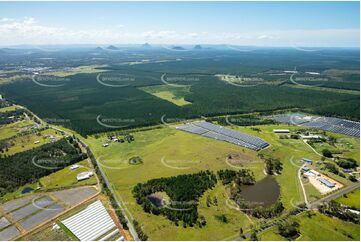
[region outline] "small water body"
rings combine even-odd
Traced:
[[[148,198],[151,202],[151,203],[157,207],[161,207],[165,204],[164,203],[162,198],[155,195],[149,195]]]
[[[23,194],[29,193],[33,191],[34,189],[30,187],[28,187],[24,188],[21,192]]]
[[[258,182],[254,185],[252,185],[242,186],[241,192],[241,196],[245,199],[244,200],[251,203],[251,205],[258,206],[256,205],[266,206],[270,205],[274,203],[278,200],[280,193],[280,187],[276,180],[272,176],[268,176]]]

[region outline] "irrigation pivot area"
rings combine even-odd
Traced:
[[[350,136],[359,137],[360,135],[360,123],[343,119],[329,117],[307,116],[303,114],[285,114],[287,115],[282,115],[274,117],[273,120],[280,123],[284,123],[303,126],[311,128],[315,128],[331,132],[343,134]]]
[[[203,121],[199,121],[201,122],[196,122],[190,123],[177,127],[177,129],[206,137],[224,141],[241,146],[255,150],[260,150],[268,146],[270,144],[265,141],[257,137],[246,134],[228,128]]]

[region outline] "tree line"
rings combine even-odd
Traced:
[[[71,136],[67,138],[64,138],[52,143],[45,144],[27,151],[21,152],[8,157],[0,158],[0,195],[3,195],[8,192],[13,192],[19,187],[29,183],[34,183],[40,178],[62,169],[67,166],[73,164],[86,158],[86,154],[81,153],[79,146],[73,139]]]

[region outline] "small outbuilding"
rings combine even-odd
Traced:
[[[300,135],[301,139],[309,140],[310,139],[320,139],[323,137],[320,135],[316,135],[310,134],[308,135]]]
[[[273,132],[276,133],[282,133],[282,134],[286,133],[290,133],[291,132],[287,129],[273,129]]]
[[[312,164],[314,162],[311,160],[306,158],[302,158],[302,160],[303,162],[308,164]]]
[[[79,168],[79,165],[75,164],[70,167],[71,170],[75,170]]]

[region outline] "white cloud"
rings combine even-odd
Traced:
[[[263,34],[265,35],[261,35],[257,37],[257,39],[262,40],[268,40],[266,39],[270,40],[274,40],[279,39],[281,38],[278,36]]]
[[[95,29],[75,30],[64,28],[54,27],[42,24],[32,17],[28,17],[21,19],[13,19],[4,17],[0,19],[0,45],[31,44],[72,44],[76,43],[83,44],[108,44],[112,43],[117,44],[138,43],[142,43],[146,42],[162,44],[196,44],[200,43],[209,44],[230,44],[272,46],[347,46],[354,45],[358,46],[359,40],[359,29],[329,29],[307,30],[273,31],[237,32],[226,32],[222,33],[210,32],[196,32],[192,31],[188,32],[178,32],[174,30],[153,30],[141,32],[127,32],[122,24],[116,25],[110,29]]]

